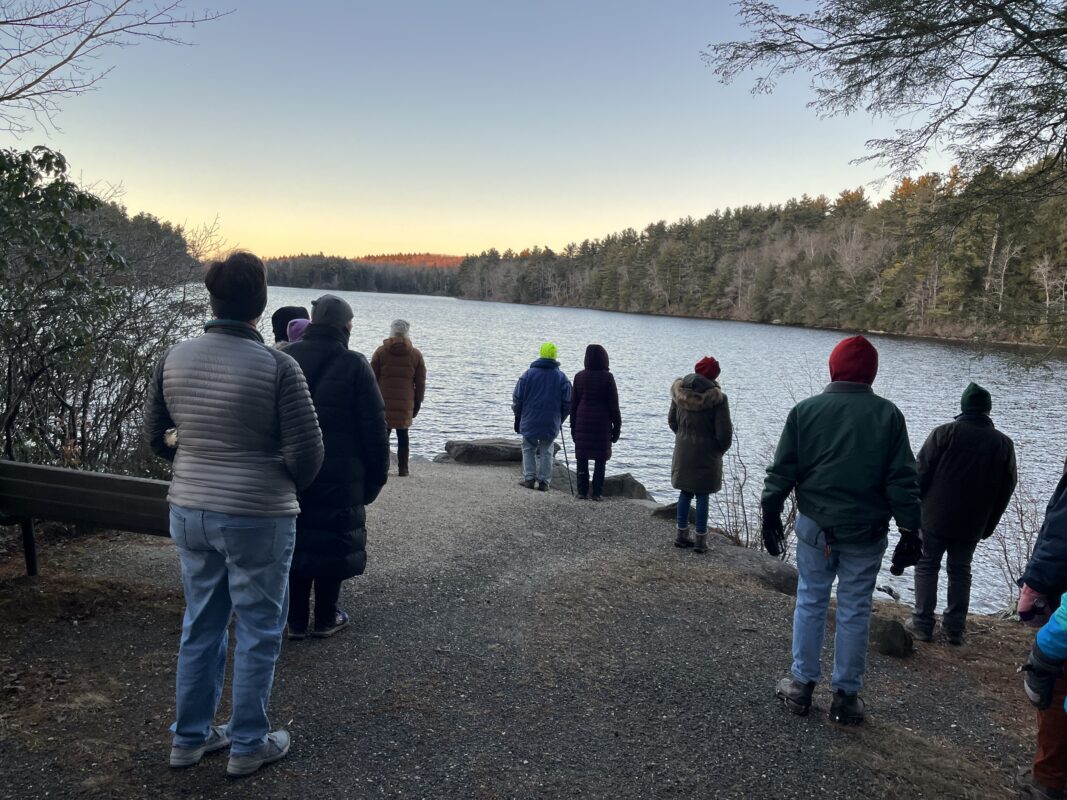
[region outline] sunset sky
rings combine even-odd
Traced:
[[[876,165],[851,166],[866,140],[891,126],[862,117],[821,121],[810,108],[806,75],[768,96],[751,96],[748,83],[723,87],[699,57],[708,43],[742,36],[730,4],[716,0],[542,2],[406,0],[379,2],[230,0],[231,16],[184,32],[189,48],[150,43],[106,54],[115,68],[96,92],[64,101],[56,132],[25,135],[16,145],[48,144],[63,151],[84,183],[121,184],[126,207],[192,226],[218,219],[227,245],[245,247],[266,256],[319,251],[339,255],[423,251],[457,254],[538,245],[560,248],[567,242],[741,204],[780,202],[803,193],[832,195],[881,177]]]

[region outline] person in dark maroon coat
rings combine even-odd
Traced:
[[[589,344],[586,350],[583,370],[574,377],[570,417],[572,438],[575,444],[577,470],[578,498],[584,500],[590,496],[589,461],[593,460],[592,499],[598,501],[602,499],[606,463],[612,456],[612,444],[618,441],[621,429],[621,417],[616,383],[609,369],[609,357],[604,347],[598,344]]]

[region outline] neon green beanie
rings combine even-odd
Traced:
[[[557,357],[557,346],[550,342],[544,342],[540,348],[540,357],[542,358],[555,360]]]

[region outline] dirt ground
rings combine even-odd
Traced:
[[[44,536],[41,547],[42,577],[24,579],[19,548],[0,538],[0,798],[110,797],[429,797],[1007,798],[1014,769],[1027,763],[1033,747],[1033,716],[1014,671],[1027,654],[1033,634],[1013,622],[972,617],[967,647],[918,644],[916,654],[902,661],[871,653],[865,694],[870,714],[866,725],[848,730],[827,722],[828,692],[824,682],[817,694],[818,712],[804,719],[789,714],[773,700],[773,685],[788,670],[792,600],[723,565],[720,543],[703,557],[671,547],[672,525],[632,502],[578,503],[565,494],[527,492],[507,468],[419,465],[411,479],[393,480],[369,512],[370,558],[367,574],[346,583],[342,601],[355,623],[333,639],[286,643],[278,667],[271,715],[294,736],[290,757],[238,782],[224,778],[225,756],[207,756],[198,767],[175,772],[165,765],[182,606],[176,554],[168,540],[119,533]],[[904,608],[881,603],[878,614],[904,619]]]

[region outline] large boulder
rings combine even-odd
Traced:
[[[499,437],[471,440],[448,441],[445,446],[446,454],[452,462],[465,464],[492,464],[522,462],[521,438],[507,438]],[[554,443],[553,454],[559,450],[559,443]]]
[[[616,497],[640,500],[647,500],[651,497],[644,485],[629,473],[624,473],[606,476],[603,491],[603,497]],[[576,490],[577,484],[577,474],[572,470],[568,470],[566,466],[557,460],[553,466],[553,476],[551,488],[564,491]]]
[[[663,505],[656,504],[651,510],[651,516],[655,518],[669,519],[677,524],[677,501],[669,504]],[[689,523],[694,526],[696,522],[696,514],[695,509],[691,503],[689,511]]]
[[[904,627],[902,623],[896,620],[873,615],[871,619],[869,641],[870,648],[881,654],[893,657],[902,658],[911,654],[914,650],[914,638]]]
[[[765,587],[787,595],[795,595],[797,589],[798,575],[794,567],[759,550],[737,545],[720,534],[711,534],[708,539],[709,553],[713,553],[712,559],[731,569],[751,577]]]

